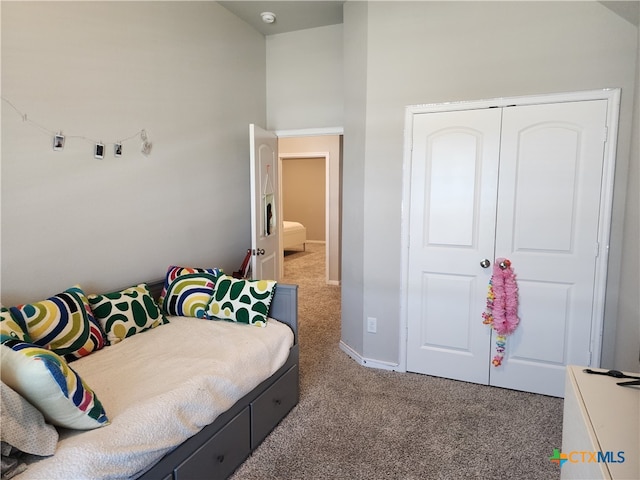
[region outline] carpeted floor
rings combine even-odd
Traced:
[[[548,460],[555,448],[561,448],[562,414],[562,399],[478,385],[423,375],[383,371],[360,366],[339,349],[340,331],[340,287],[324,285],[324,244],[307,244],[307,251],[286,255],[284,283],[299,284],[299,322],[301,386],[300,402],[234,475],[232,480],[303,479],[429,479],[559,479],[559,467]]]

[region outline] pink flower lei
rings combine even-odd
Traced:
[[[518,290],[514,273],[511,267],[511,263],[508,259],[498,258],[494,262],[493,272],[488,289],[486,310],[482,315],[484,324],[490,325],[496,332],[496,354],[491,361],[495,367],[501,366],[504,355],[507,336],[514,332],[519,323],[517,312],[518,308]]]

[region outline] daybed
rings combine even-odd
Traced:
[[[169,322],[143,331],[69,362],[69,367],[98,395],[110,424],[87,430],[58,428],[59,438],[55,455],[46,458],[27,456],[28,469],[16,479],[47,478],[75,478],[211,479],[228,478],[298,402],[297,285],[277,284],[269,308],[268,319],[264,328],[223,320],[219,321],[183,316],[165,316]],[[146,285],[152,296],[157,298],[165,285],[165,280]],[[3,383],[5,383],[5,362],[9,344],[3,341]]]
[[[302,224],[298,222],[288,221],[283,221],[283,250],[290,250],[301,245],[302,245],[304,251],[306,249],[306,227]]]

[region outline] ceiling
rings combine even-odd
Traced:
[[[218,2],[224,7],[265,35],[284,33],[299,30],[343,23],[343,7],[344,1],[312,0],[305,0],[273,1],[269,0],[255,1],[233,0]],[[637,27],[640,22],[640,0],[608,1],[604,0],[599,2]],[[269,24],[263,22],[260,15],[263,12],[273,12],[276,17],[275,23]]]
[[[265,35],[284,33],[299,30],[343,23],[343,7],[344,1],[321,1],[307,0],[285,1],[241,1],[218,1],[221,5]],[[276,18],[275,22],[271,24],[264,23],[259,15],[263,12],[271,12],[275,14]]]
[[[621,1],[601,1],[601,3],[628,21],[636,26],[639,26],[640,20],[640,1],[636,0],[623,0]]]

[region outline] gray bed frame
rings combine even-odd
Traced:
[[[270,305],[269,316],[289,325],[294,332],[294,344],[291,348],[287,361],[280,369],[222,414],[212,423],[168,453],[139,478],[146,480],[163,480],[226,479],[237,469],[299,401],[299,354],[297,320],[298,304],[298,285],[277,284],[274,296]],[[163,281],[148,283],[151,293],[157,298],[163,286]]]

